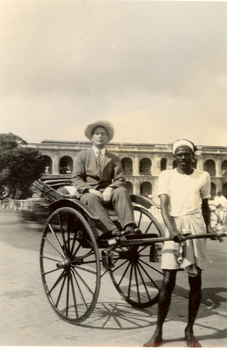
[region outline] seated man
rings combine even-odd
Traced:
[[[216,196],[215,196],[213,204],[214,204],[218,207],[220,208],[225,207],[227,206],[227,199],[222,195],[221,191],[218,191]]]
[[[221,191],[218,191],[217,194],[214,199],[213,203],[216,207],[216,208],[215,212],[220,219],[220,220],[225,221],[226,214],[224,210],[227,206],[227,199],[223,196]]]
[[[73,184],[77,190],[77,195],[81,202],[89,206],[99,217],[102,224],[102,232],[107,238],[110,234],[116,236],[121,236],[122,234],[109,217],[105,208],[111,205],[115,210],[119,218],[122,228],[126,233],[133,234],[136,226],[134,220],[133,207],[128,193],[125,187],[125,180],[123,176],[123,171],[119,157],[107,150],[105,145],[113,138],[114,132],[112,124],[107,121],[97,121],[87,126],[85,130],[85,136],[93,143],[93,148],[82,151],[77,155],[75,162],[75,166],[72,178]]]

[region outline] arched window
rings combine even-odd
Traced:
[[[152,194],[152,186],[150,182],[144,181],[146,182],[143,182],[140,186],[140,194],[147,197]]]
[[[204,165],[204,170],[208,172],[210,175],[211,176],[215,176],[216,174],[215,166],[215,162],[212,160],[210,159],[206,161]]]
[[[211,183],[211,195],[213,198],[216,194],[216,184],[212,182]]]
[[[223,195],[227,198],[227,181],[224,185],[223,183],[222,191]]]
[[[148,158],[145,158],[141,159],[139,166],[139,171],[140,175],[151,175],[151,166],[152,164],[150,159]]]
[[[52,161],[51,157],[50,157],[46,155],[44,155],[45,167],[44,173],[47,174],[52,174]]]
[[[123,158],[121,161],[122,166],[124,174],[125,175],[132,175],[133,173],[133,166],[131,158],[125,157],[127,158]]]
[[[166,170],[167,166],[167,159],[166,158],[162,158],[161,161],[161,171]]]
[[[73,161],[71,157],[67,156],[63,156],[60,160],[60,164],[59,165],[60,169],[59,173],[62,174],[71,174],[73,169]]]
[[[126,181],[126,185],[125,186],[129,193],[129,194],[133,194],[133,185],[130,181]]]
[[[223,176],[227,177],[227,160],[225,160],[224,162],[223,160],[222,167],[222,176]]]

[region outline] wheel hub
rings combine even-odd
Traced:
[[[119,256],[121,259],[125,259],[131,262],[132,263],[134,263],[138,261],[140,255],[137,250],[133,249],[132,250],[128,250],[123,252],[119,252]]]
[[[63,261],[56,264],[57,267],[60,268],[66,269],[70,267],[70,260],[67,259],[63,260]]]

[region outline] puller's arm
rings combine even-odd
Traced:
[[[165,224],[169,232],[170,238],[176,242],[182,242],[184,239],[183,235],[179,232],[173,219],[170,215],[169,212],[169,196],[166,194],[162,194],[161,196],[160,194],[161,213]]]

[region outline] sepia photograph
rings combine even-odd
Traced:
[[[194,347],[225,348],[227,343],[227,44],[227,1],[57,0],[0,0],[0,103],[1,117],[0,140],[0,347],[109,348],[173,347],[178,348]]]

